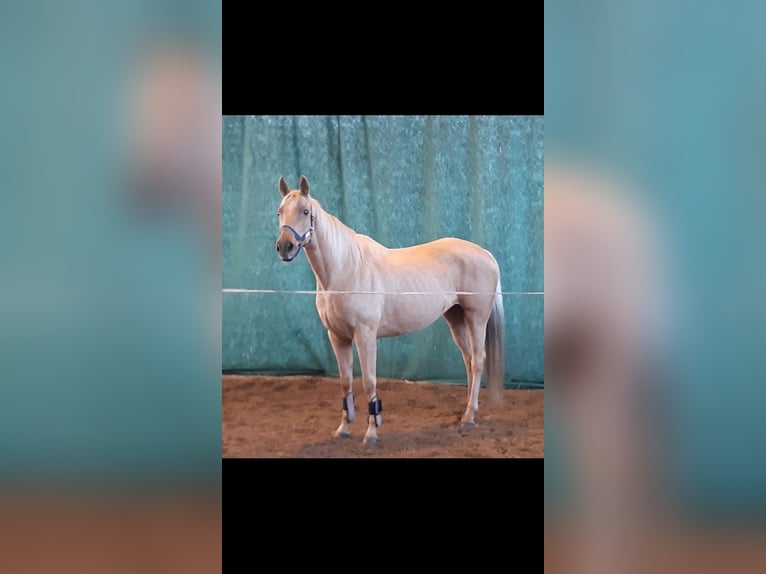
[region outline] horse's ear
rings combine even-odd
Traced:
[[[306,177],[302,175],[300,179],[299,188],[303,196],[309,196],[310,188],[309,182],[308,181]]]
[[[286,196],[290,191],[289,187],[283,175],[279,180],[278,185],[279,190],[282,196]]]

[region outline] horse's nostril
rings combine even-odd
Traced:
[[[293,246],[293,243],[288,241],[286,244],[287,251],[288,251],[292,250]]]

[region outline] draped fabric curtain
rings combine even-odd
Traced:
[[[491,252],[499,262],[503,292],[543,292],[543,207],[544,121],[542,117],[318,116],[227,116],[223,118],[223,191],[222,288],[271,290],[275,293],[223,293],[223,370],[337,373],[337,363],[316,310],[314,296],[289,292],[316,289],[315,279],[304,254],[289,264],[281,262],[273,250],[278,228],[275,212],[281,200],[277,187],[279,177],[284,175],[293,190],[302,174],[310,180],[312,196],[349,227],[389,247],[403,247],[447,236],[459,237],[478,243]],[[443,319],[421,332],[378,341],[378,375],[416,380],[466,381],[463,362]],[[505,318],[506,382],[543,383],[543,295],[504,294]],[[355,354],[355,374],[360,372]]]

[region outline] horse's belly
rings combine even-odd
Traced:
[[[386,299],[378,330],[378,337],[392,337],[421,330],[435,322],[441,315],[455,303],[447,297],[439,297],[435,298],[431,295],[401,295],[397,296],[386,296]]]

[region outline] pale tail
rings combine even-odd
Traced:
[[[486,329],[486,339],[485,343],[486,359],[485,363],[487,386],[491,399],[495,402],[499,402],[501,398],[501,392],[504,382],[505,370],[504,347],[504,312],[500,279],[498,278],[496,293],[493,303],[492,310]]]

